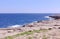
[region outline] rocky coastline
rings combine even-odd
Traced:
[[[22,27],[9,28],[0,28],[0,39],[60,39],[60,19],[56,19],[54,20],[45,20],[33,22],[28,24],[22,25]]]

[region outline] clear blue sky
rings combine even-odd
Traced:
[[[0,0],[0,13],[3,12],[7,13],[5,12],[9,13],[7,12],[11,13],[9,12],[14,13],[14,12],[17,13],[22,13],[20,12],[25,13],[29,13],[27,12],[31,13],[35,13],[33,12],[38,13],[47,13],[45,12],[49,13],[47,12],[52,13],[56,12],[54,13],[58,12],[59,14],[60,10],[60,0]]]

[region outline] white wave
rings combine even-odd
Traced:
[[[47,19],[52,20],[55,19],[48,16],[46,16],[43,18],[49,18]]]
[[[45,16],[44,18],[51,18],[49,16]]]
[[[12,28],[21,27],[23,25],[14,25],[10,26],[7,27]]]

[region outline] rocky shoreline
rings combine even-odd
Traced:
[[[5,38],[9,36],[13,36],[14,37],[14,35],[18,34],[23,32],[34,32],[34,34],[33,35],[30,35],[30,34],[29,35],[18,36],[18,37],[12,39],[28,39],[29,36],[31,39],[43,39],[44,36],[45,34],[48,35],[46,36],[46,39],[60,39],[59,37],[60,35],[59,35],[60,33],[59,33],[60,32],[60,20],[43,20],[43,21],[36,21],[36,22],[34,22],[24,25],[22,27],[16,27],[16,28],[0,28],[0,37],[1,39],[10,39],[10,38]],[[42,30],[43,31],[49,30],[47,32],[42,32],[40,33],[39,31]],[[51,36],[48,38],[49,34],[56,36],[56,37]],[[38,31],[39,33],[36,33]],[[35,34],[37,34],[37,36]],[[55,35],[55,34],[57,34],[57,35]],[[34,38],[34,36],[36,37]],[[54,33],[56,33],[54,34]],[[31,37],[31,36],[33,36]],[[39,30],[39,31],[38,30]],[[41,35],[41,36],[40,36]],[[39,37],[40,36],[40,37]],[[58,37],[57,37],[58,36]]]

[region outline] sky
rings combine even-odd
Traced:
[[[60,0],[0,0],[0,13],[60,13]]]

